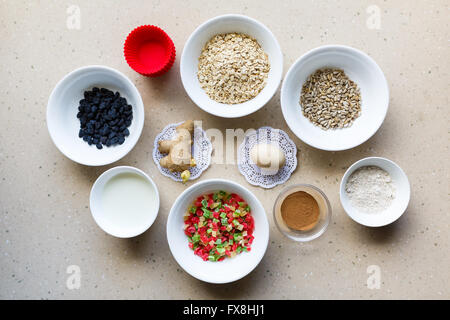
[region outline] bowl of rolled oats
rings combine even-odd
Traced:
[[[381,69],[373,59],[361,51],[347,46],[337,45],[327,45],[312,50],[300,57],[290,68],[285,77],[281,90],[281,106],[284,118],[292,131],[304,142],[316,148],[329,151],[336,151],[345,150],[358,146],[374,135],[384,121],[389,106],[389,91],[386,79]]]
[[[280,84],[283,70],[283,56],[277,40],[270,30],[261,23],[244,15],[229,14],[216,17],[207,21],[198,27],[188,39],[181,55],[180,72],[183,85],[187,93],[195,104],[208,113],[225,118],[233,118],[245,116],[262,108],[274,95]]]

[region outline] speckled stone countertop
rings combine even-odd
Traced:
[[[1,67],[0,74],[0,298],[50,299],[79,298],[197,299],[228,298],[249,299],[386,298],[450,298],[449,113],[449,1],[370,1],[245,1],[177,1],[34,1],[2,0],[0,4]],[[151,159],[153,139],[165,125],[190,118],[201,119],[205,128],[256,128],[267,125],[285,130],[297,145],[299,165],[288,183],[311,183],[324,190],[333,205],[332,224],[322,237],[305,245],[287,240],[276,228],[272,216],[273,203],[283,186],[268,190],[250,186],[234,165],[213,165],[199,179],[226,177],[246,186],[261,200],[268,214],[270,226],[270,243],[263,261],[250,275],[237,282],[220,286],[201,282],[182,271],[169,252],[165,231],[167,215],[174,200],[186,187],[161,175]],[[242,13],[257,19],[267,25],[277,37],[284,53],[284,74],[297,58],[310,49],[325,44],[345,44],[361,49],[374,58],[383,70],[389,82],[391,100],[386,120],[375,136],[357,148],[342,152],[327,152],[313,149],[297,139],[287,127],[280,110],[279,91],[266,106],[254,114],[237,120],[225,120],[207,114],[193,104],[182,87],[179,72],[179,56],[190,33],[203,21],[223,13]],[[135,148],[124,158],[111,166],[89,167],[79,165],[64,157],[53,144],[48,134],[45,116],[48,97],[56,82],[75,68],[91,64],[103,64],[120,70],[135,83],[143,97],[146,115],[143,133]],[[161,195],[161,208],[155,224],[142,236],[127,240],[113,238],[100,230],[92,219],[88,205],[91,185],[102,172],[115,165],[131,165],[142,169],[155,179]],[[408,174],[412,188],[410,205],[403,217],[388,227],[372,229],[358,225],[345,214],[339,202],[339,182],[346,169],[354,162],[366,156],[383,156],[397,162]],[[130,30],[141,24],[154,24],[162,27],[174,40],[178,54],[173,70],[161,78],[151,79],[140,76],[129,68],[122,56],[123,41]],[[80,288],[72,290],[66,286],[68,266],[78,266],[81,274]],[[379,266],[381,278],[379,289],[368,289],[371,265]],[[80,25],[72,19],[79,13]]]

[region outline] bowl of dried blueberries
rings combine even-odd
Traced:
[[[63,78],[56,86],[50,96],[47,108],[47,124],[50,135],[57,148],[66,156],[77,163],[92,166],[98,166],[110,164],[122,158],[135,146],[142,132],[144,121],[144,110],[142,98],[133,83],[124,75],[118,71],[105,66],[88,66],[74,70]]]

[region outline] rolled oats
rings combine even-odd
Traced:
[[[265,86],[270,68],[268,57],[256,40],[244,34],[233,33],[217,35],[207,42],[203,49],[199,58],[198,71],[197,75],[201,86],[210,98],[220,103],[231,104],[238,104],[252,99],[258,95]]]

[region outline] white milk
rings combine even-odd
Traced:
[[[133,173],[121,173],[112,178],[105,184],[102,196],[103,220],[115,228],[119,228],[122,230],[136,230],[151,219],[157,201],[156,194],[149,181],[137,174]]]

